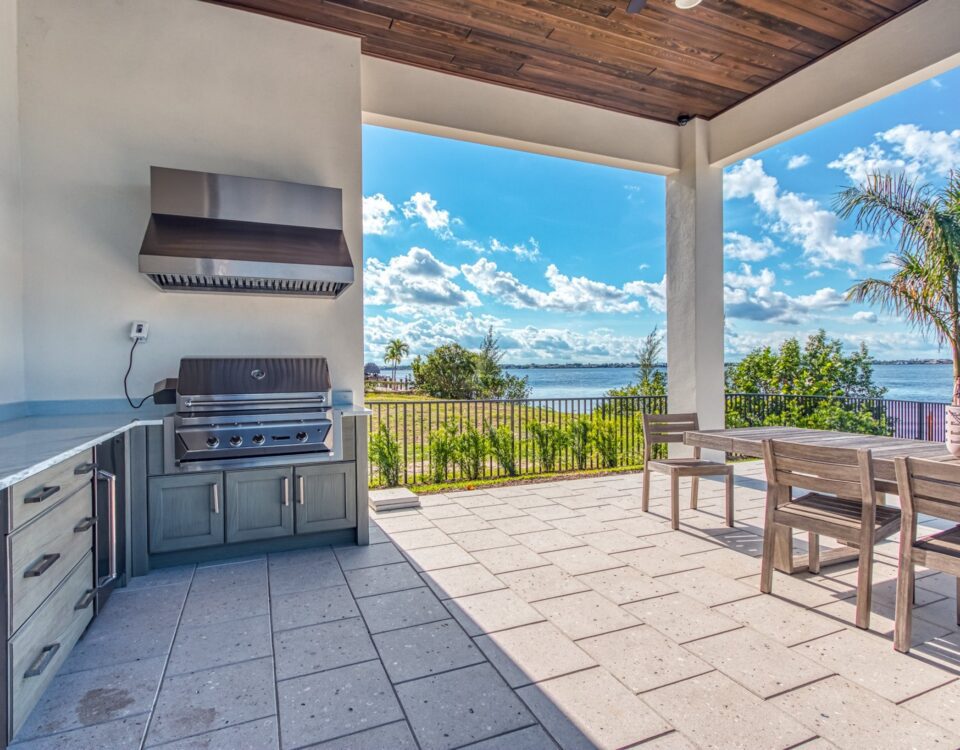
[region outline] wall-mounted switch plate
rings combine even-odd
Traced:
[[[143,321],[135,321],[131,324],[130,337],[132,341],[146,342],[148,336],[149,324]]]

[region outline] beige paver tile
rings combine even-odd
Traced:
[[[653,598],[630,604],[622,605],[624,609],[678,643],[682,643],[742,627],[739,623],[695,600],[683,594],[678,593],[661,597]]]
[[[934,625],[951,630],[958,630],[958,615],[956,598],[944,598],[935,602],[919,607],[915,607],[913,611],[914,617],[922,619]]]
[[[526,509],[529,514],[542,520],[549,521],[560,518],[568,518],[583,515],[577,511],[559,505],[549,499],[549,504],[535,507],[529,507]]]
[[[422,578],[440,599],[447,599],[455,597],[466,596],[506,588],[504,584],[479,563],[469,565],[435,570],[422,573]]]
[[[406,556],[418,570],[430,570],[472,564],[476,559],[457,544],[449,544],[433,547],[428,547],[405,551]]]
[[[872,601],[869,631],[882,636],[892,641],[895,624],[895,609],[891,606]],[[834,619],[837,623],[855,627],[856,605],[856,598],[850,598],[819,607],[812,610]],[[936,625],[925,618],[917,615],[920,609],[915,609],[911,636],[911,640],[914,645],[918,645],[926,641],[946,635],[951,632],[950,628]]]
[[[484,565],[491,572],[495,574],[543,566],[550,564],[546,559],[524,546],[519,545],[484,550],[479,550],[474,553],[474,557]]]
[[[463,547],[466,551],[473,551],[513,545],[517,543],[509,536],[498,529],[491,529],[452,534],[452,539]]]
[[[579,538],[601,551],[609,554],[650,547],[652,545],[648,542],[618,529],[580,535]]]
[[[579,580],[618,605],[666,595],[676,591],[660,579],[654,579],[631,567],[627,566],[619,568],[587,574],[579,576]]]
[[[486,506],[472,509],[472,512],[478,517],[488,521],[498,520],[526,516],[525,512],[509,504],[500,504],[502,505]]]
[[[394,533],[391,536],[394,542],[401,548],[405,550],[410,550],[422,547],[438,546],[451,543],[453,540],[438,528],[428,528]]]
[[[578,644],[621,682],[635,693],[641,693],[672,683],[712,671],[713,667],[683,647],[678,645],[649,626],[640,626],[579,640]]]
[[[507,496],[503,498],[505,502],[517,508],[526,510],[530,508],[541,507],[556,506],[553,500],[536,495],[526,491],[523,495]]]
[[[547,552],[543,552],[543,557],[572,575],[577,575],[626,566],[623,562],[590,546]]]
[[[640,511],[631,510],[619,507],[615,505],[605,505],[592,508],[583,509],[584,514],[597,520],[604,521],[614,521],[637,517]]]
[[[713,748],[788,748],[815,737],[816,733],[805,727],[770,703],[760,699],[719,672],[715,671],[644,694],[643,699],[698,746]]]
[[[647,538],[649,542],[677,555],[687,555],[719,549],[719,545],[708,537],[688,532],[681,530],[662,535],[652,535]]]
[[[902,707],[947,730],[960,738],[960,681],[955,681],[944,686],[935,689],[903,703]]]
[[[524,600],[530,602],[581,592],[588,590],[588,586],[555,566],[550,565],[541,567],[509,572],[499,574],[500,579]]]
[[[750,628],[743,628],[687,643],[685,647],[741,685],[762,698],[766,698],[831,675],[833,671],[800,655],[778,642]]]
[[[460,533],[490,529],[494,528],[491,524],[467,511],[469,515],[444,518],[435,519],[435,526],[448,534]]]
[[[760,574],[761,562],[759,558],[724,547],[690,555],[690,559],[705,567],[729,578],[737,579]]]
[[[466,491],[468,492],[449,493],[449,497],[456,500],[459,504],[466,508],[473,509],[477,508],[504,504],[503,500],[483,491]]]
[[[917,579],[917,587],[936,593],[942,596],[953,598],[955,601],[957,594],[957,582],[956,577],[945,574],[940,571],[929,576],[925,576]]]
[[[867,688],[881,696],[898,703],[953,680],[954,676],[944,670],[893,650],[889,641],[862,631],[847,629],[794,647],[794,651],[814,660],[851,681]]]
[[[451,502],[443,505],[430,505],[421,507],[419,511],[422,516],[429,519],[434,520],[472,515],[472,512],[456,503]]]
[[[562,519],[557,519],[551,522],[553,526],[560,530],[572,535],[581,535],[608,531],[615,528],[610,524],[596,519],[586,515]]]
[[[477,637],[475,642],[511,687],[516,687],[560,676],[596,665],[596,661],[551,623],[542,622]]]
[[[541,531],[548,531],[552,528],[548,523],[527,514],[520,516],[491,520],[493,526],[510,535],[520,534]]]
[[[420,513],[396,517],[388,516],[379,517],[377,522],[381,529],[390,535],[400,532],[423,529],[432,528],[434,525],[431,520]]]
[[[656,534],[669,533],[672,531],[668,523],[661,518],[651,516],[648,514],[632,518],[610,521],[611,525],[629,534],[639,537],[643,537]]]
[[[737,581],[705,568],[698,569],[662,576],[663,582],[675,589],[709,606],[714,606],[760,595],[757,590],[742,584]]]
[[[816,607],[854,596],[856,592],[856,588],[827,579],[814,580],[807,574],[799,574],[791,576],[775,571],[773,578],[772,595],[805,607]],[[759,575],[741,579],[740,582],[759,591]]]
[[[446,600],[443,603],[469,634],[473,636],[542,621],[544,617],[509,589],[505,589]]]
[[[587,496],[582,496],[579,495],[575,496],[556,498],[556,502],[561,505],[570,509],[581,511],[586,508],[597,507],[606,504],[606,500]]]
[[[534,602],[533,606],[570,637],[575,640],[640,624],[637,619],[616,605],[592,591]]]
[[[571,674],[519,689],[518,694],[563,748],[597,748],[604,750],[631,746],[644,740],[669,732],[672,728],[641,700],[604,670],[597,668]]]
[[[906,710],[839,676],[835,676],[773,698],[770,702],[785,711],[829,741],[842,748],[956,748],[960,738]]]
[[[650,576],[654,577],[696,569],[701,566],[698,562],[675,554],[657,546],[650,547],[614,554],[616,558]],[[645,541],[651,538],[645,536]]]
[[[784,645],[789,646],[836,632],[844,628],[843,624],[814,610],[809,610],[795,604],[773,596],[762,595],[717,606],[715,610],[778,641]]]
[[[643,743],[640,747],[643,750],[696,750],[696,746],[692,743],[679,732],[674,731]]]
[[[558,530],[545,531],[518,535],[513,538],[536,552],[541,553],[558,550],[586,546],[584,542],[571,535]]]

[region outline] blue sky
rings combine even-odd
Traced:
[[[366,359],[380,362],[386,341],[400,336],[420,355],[449,340],[475,348],[490,324],[501,338],[508,362],[610,362],[634,360],[638,341],[655,326],[665,327],[663,303],[665,181],[663,177],[374,127],[364,126],[364,222]],[[935,344],[913,334],[901,322],[874,309],[846,304],[842,294],[856,278],[890,274],[883,261],[892,247],[835,218],[830,205],[837,190],[873,169],[901,170],[937,186],[951,166],[960,167],[960,70],[955,70],[727,168],[725,176],[725,279],[727,359],[736,359],[754,347],[824,328],[853,347],[866,340],[876,358],[941,357]]]

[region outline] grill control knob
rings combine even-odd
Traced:
[[[296,434],[296,440],[302,443],[308,441],[308,433],[301,431]]]
[[[214,436],[209,436],[206,441],[206,445],[210,448],[217,448],[220,442],[218,437]]]
[[[265,441],[264,435],[260,434],[255,434],[252,439],[253,444],[258,445],[262,445]]]
[[[233,435],[229,440],[230,445],[234,447],[239,447],[243,442],[242,436],[238,435]]]

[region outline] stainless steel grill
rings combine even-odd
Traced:
[[[177,411],[165,424],[167,443],[167,460],[174,470],[204,470],[222,461],[229,465],[255,465],[273,457],[309,455],[314,458],[333,457],[340,431],[337,413],[332,407],[332,387],[326,359],[319,357],[279,358],[253,358],[186,358],[181,360],[177,389]]]

